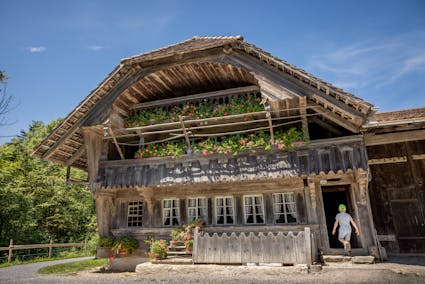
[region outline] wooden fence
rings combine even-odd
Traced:
[[[48,257],[50,258],[52,255],[53,248],[62,247],[84,247],[84,253],[88,252],[87,251],[87,239],[85,242],[81,243],[53,243],[53,241],[49,241],[51,242],[47,244],[33,244],[19,245],[15,245],[13,244],[13,240],[10,240],[10,243],[8,247],[0,247],[0,251],[9,251],[8,258],[8,262],[12,261],[13,254],[13,250],[35,249],[48,249]]]
[[[233,231],[229,236],[225,233],[220,235],[216,233],[211,234],[200,232],[196,227],[194,236],[193,259],[194,263],[240,264],[245,263],[270,263],[293,264],[304,264],[311,265],[316,246],[310,228],[306,227],[304,230],[297,233],[289,232],[285,233],[281,232],[275,233],[261,233],[255,234],[252,232],[246,234],[243,232],[238,235]]]

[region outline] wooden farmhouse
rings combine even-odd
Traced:
[[[197,37],[166,47],[124,59],[35,149],[32,155],[50,161],[86,170],[88,174],[88,185],[95,197],[99,232],[101,236],[135,235],[144,251],[145,240],[153,237],[169,239],[171,229],[195,219],[203,219],[206,223],[204,231],[195,241],[194,258],[201,262],[227,263],[266,262],[311,263],[320,254],[343,254],[343,249],[331,232],[339,204],[344,203],[360,228],[361,236],[352,236],[353,254],[366,255],[377,251],[378,238],[390,252],[424,252],[424,197],[425,147],[424,110],[376,115],[373,105],[282,60],[235,36],[231,37]],[[231,239],[246,238],[251,234],[252,239],[247,248],[229,244]],[[224,238],[213,243],[213,247],[206,248],[201,240],[215,234]]]

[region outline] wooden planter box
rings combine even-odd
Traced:
[[[99,247],[98,249],[97,247],[96,258],[108,258],[112,253],[111,248],[109,248]]]

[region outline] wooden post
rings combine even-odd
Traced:
[[[269,127],[271,138],[271,142],[273,145],[274,141],[274,134],[272,122],[271,117],[270,109],[270,105],[268,105],[265,107],[266,113],[266,117],[268,120]]]
[[[115,145],[119,154],[121,159],[123,160],[125,159],[121,149],[113,132],[110,125],[108,125],[107,127],[106,125],[108,132],[112,138]]]
[[[299,98],[299,105],[302,124],[302,129],[304,137],[305,138],[309,138],[309,132],[308,125],[308,121],[306,116],[307,112],[306,107],[307,109],[307,101],[305,96],[303,96]]]
[[[86,236],[84,243],[84,255],[87,255],[87,249],[88,241]]]
[[[11,239],[10,242],[9,247],[8,262],[10,263],[12,261],[13,251],[13,239]]]
[[[311,236],[311,232],[310,227],[305,227],[304,229],[305,247],[305,258],[306,264],[310,267],[312,263],[312,253]]]
[[[50,239],[49,248],[48,254],[48,258],[51,258],[52,256],[52,252],[53,246],[52,248],[53,241],[54,240]]]
[[[184,136],[185,134],[185,139],[187,146],[188,149],[191,153],[191,150],[190,141],[188,136],[187,133],[183,120],[182,116],[179,116],[179,118],[183,131]]]
[[[198,247],[199,241],[198,243],[199,237],[199,227],[197,226],[194,231],[194,240],[193,244],[192,259],[192,260],[194,264],[196,260],[197,262]]]

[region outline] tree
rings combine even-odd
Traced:
[[[96,231],[94,201],[90,192],[81,185],[70,185],[65,183],[66,167],[41,160],[37,158],[30,157],[29,152],[61,121],[56,120],[47,125],[37,121],[33,122],[27,131],[23,131],[9,142],[0,146],[0,246],[6,246],[11,238],[17,243],[38,243],[47,242],[51,239],[57,242],[81,241]],[[73,169],[72,175],[82,179],[86,179],[86,173]]]
[[[7,124],[7,120],[5,116],[11,109],[12,96],[8,95],[6,92],[6,86],[7,80],[8,78],[3,70],[0,70],[0,121],[0,126],[5,125]]]

